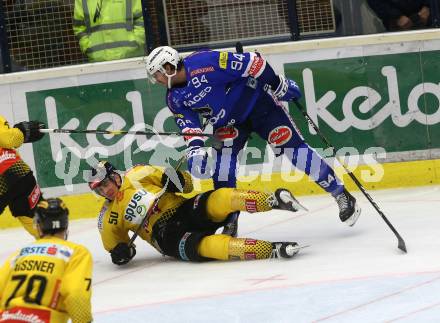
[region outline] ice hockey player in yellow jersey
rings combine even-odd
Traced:
[[[129,245],[129,231],[135,232],[155,200],[159,197],[159,202],[149,214],[149,218],[139,233],[140,237],[145,240],[163,254],[183,260],[198,261],[213,259],[223,260],[242,259],[262,259],[282,257],[287,258],[293,257],[299,250],[297,242],[273,242],[244,238],[236,238],[222,234],[215,234],[216,230],[223,226],[229,214],[236,211],[261,212],[277,209],[281,209],[296,212],[301,206],[288,190],[280,189],[271,194],[255,191],[230,188],[222,188],[212,191],[205,192],[189,199],[185,198],[178,193],[187,193],[192,191],[191,176],[187,173],[155,166],[139,165],[132,168],[123,175],[119,174],[113,165],[106,161],[101,161],[92,169],[89,187],[98,194],[106,198],[98,219],[98,226],[104,248],[110,253],[113,263],[120,265],[128,263],[136,254],[135,245]]]
[[[42,198],[41,191],[29,166],[23,161],[18,153],[15,149],[19,147],[24,143],[33,142],[42,138],[44,134],[38,130],[46,126],[42,123],[37,121],[19,122],[12,129],[4,117],[0,115],[0,216],[8,205],[12,215],[18,219],[27,231],[37,238],[37,233],[32,224],[33,210],[35,206]]]
[[[0,270],[0,322],[21,322],[64,323],[70,318],[73,323],[84,323],[92,321],[91,309],[92,259],[90,252],[83,246],[67,241],[68,217],[68,211],[61,199],[47,199],[39,202],[35,210],[34,222],[41,238],[22,248],[12,255],[8,259]]]

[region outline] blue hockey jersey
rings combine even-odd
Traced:
[[[178,127],[185,133],[202,133],[199,115],[209,119],[214,128],[241,123],[248,117],[258,98],[265,89],[265,84],[258,79],[265,69],[267,61],[256,53],[238,53],[211,51],[200,51],[192,54],[183,60],[186,73],[187,83],[185,87],[174,87],[168,90],[167,97],[167,105],[173,113]],[[189,146],[194,141],[200,141],[201,137],[188,137],[186,139]]]

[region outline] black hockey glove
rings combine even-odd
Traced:
[[[44,133],[40,132],[40,128],[41,129],[45,128],[45,124],[41,122],[37,121],[29,121],[27,122],[26,121],[18,123],[13,126],[18,129],[23,133],[24,137],[24,143],[28,143],[37,141],[41,139],[44,135]]]
[[[117,265],[123,265],[128,263],[136,254],[136,250],[134,246],[129,247],[127,243],[118,243],[115,248],[113,248],[110,252],[112,260],[113,263]]]
[[[177,171],[173,168],[169,167],[170,168],[166,168],[164,174],[162,175],[161,182],[163,186],[167,183],[168,178],[169,178],[169,182],[168,182],[166,191],[174,193],[179,192],[183,192],[185,184],[185,180],[184,176],[181,171]]]

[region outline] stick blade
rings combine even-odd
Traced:
[[[398,248],[404,252],[405,253],[407,253],[407,250],[405,242],[402,238],[399,238],[398,241]]]

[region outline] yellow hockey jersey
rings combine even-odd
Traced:
[[[162,179],[164,172],[164,168],[156,166],[144,165],[138,165],[127,171],[123,177],[123,180],[117,196],[114,201],[105,201],[98,218],[98,226],[104,248],[108,251],[112,250],[118,243],[123,242],[128,243],[130,239],[129,235],[129,231],[135,232],[162,189],[163,188]],[[154,247],[160,251],[158,247],[154,242],[152,238],[153,227],[156,222],[171,217],[176,209],[186,200],[183,196],[167,192],[162,195],[156,208],[152,213],[144,227],[139,233],[140,237],[148,242]],[[183,192],[187,193],[191,192],[193,188],[191,178],[188,172],[183,173],[185,181]]]
[[[92,321],[91,306],[91,281],[93,264],[91,254],[85,247],[56,237],[52,236],[40,239],[14,253],[6,262],[0,270],[0,321],[23,322],[60,323],[67,322],[70,316],[73,323],[83,323]]]

